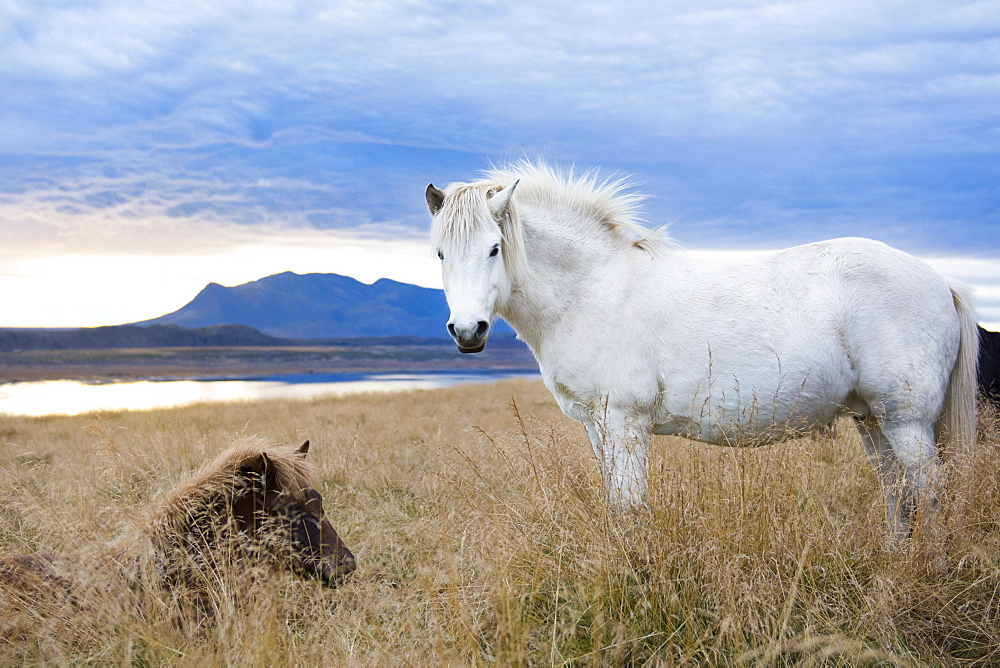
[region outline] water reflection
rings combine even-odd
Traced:
[[[236,401],[277,398],[306,399],[321,396],[334,396],[371,392],[390,392],[420,389],[433,389],[464,383],[488,382],[511,377],[537,377],[537,372],[484,371],[472,373],[445,372],[410,374],[333,374],[289,376],[234,380],[137,381],[133,382],[93,383],[66,380],[10,383],[0,384],[0,414],[34,416],[59,414],[72,415],[95,411],[120,410],[141,410],[182,406],[200,402]]]

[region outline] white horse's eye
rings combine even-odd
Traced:
[[[490,257],[494,257],[498,255],[500,249],[500,245],[499,244],[495,244],[492,248],[490,252]]]
[[[444,257],[443,253],[441,250],[437,250],[437,255],[439,259],[443,261]]]

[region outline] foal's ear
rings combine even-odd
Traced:
[[[310,444],[310,440],[306,440],[298,449],[296,453],[304,457],[305,457],[308,452]]]
[[[262,472],[262,478],[266,490],[272,490],[277,488],[277,471],[271,460],[265,452],[261,452]]]
[[[444,192],[437,188],[432,184],[428,184],[425,193],[426,201],[431,214],[434,215],[441,209],[445,195]]]
[[[488,206],[491,213],[495,219],[500,220],[508,208],[512,194],[519,183],[519,179],[512,184],[497,191],[487,200]]]

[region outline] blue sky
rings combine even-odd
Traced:
[[[705,252],[778,248],[838,236],[868,236],[929,259],[945,272],[976,287],[983,322],[1000,326],[1000,2],[989,2],[550,2],[204,2],[0,1],[0,326],[100,325],[154,317],[184,304],[209,280],[231,285],[283,270],[343,272],[369,282],[381,276],[438,286],[437,266],[426,245],[425,185],[470,179],[491,163],[524,156],[632,177],[649,198],[645,217],[653,224],[672,222],[672,235],[684,246]]]

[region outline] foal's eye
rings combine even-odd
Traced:
[[[490,252],[490,257],[494,257],[498,255],[500,248],[499,244],[495,244],[492,248]]]

